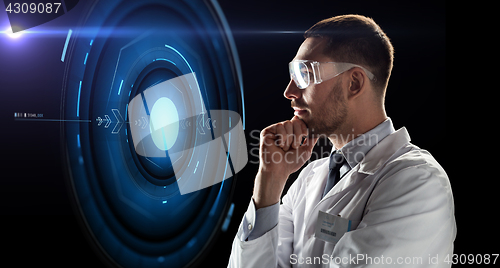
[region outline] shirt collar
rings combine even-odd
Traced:
[[[373,147],[390,134],[395,132],[391,119],[387,117],[387,119],[369,131],[357,137],[346,144],[342,148],[337,150],[334,146],[332,149],[332,153],[339,152],[343,154],[347,161],[351,169],[355,167],[366,155]]]

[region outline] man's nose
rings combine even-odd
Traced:
[[[297,99],[298,99],[301,97],[302,91],[298,88],[293,80],[290,80],[290,81],[285,91],[284,92],[284,97],[290,100]]]

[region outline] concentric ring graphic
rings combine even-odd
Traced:
[[[246,163],[246,147],[243,133],[244,125],[244,112],[241,74],[236,49],[224,17],[216,1],[189,0],[181,1],[89,1],[79,27],[69,30],[61,60],[66,63],[61,110],[64,157],[75,205],[86,232],[96,247],[111,264],[121,267],[191,267],[198,263],[222,225],[231,206],[231,196],[236,174]]]

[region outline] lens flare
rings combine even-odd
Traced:
[[[22,32],[19,32],[13,33],[12,29],[9,25],[9,27],[4,30],[6,31],[2,31],[6,34],[12,39],[16,39],[20,37],[22,34]]]

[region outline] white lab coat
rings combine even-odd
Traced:
[[[283,267],[385,267],[390,260],[392,267],[450,267],[445,258],[452,258],[453,244],[456,234],[453,195],[447,174],[432,156],[427,152],[410,143],[410,137],[404,127],[388,136],[373,147],[363,160],[346,174],[323,199],[321,197],[326,181],[329,166],[328,157],[313,162],[303,169],[299,176],[282,199],[279,211],[279,224],[260,237],[250,241],[241,241],[242,228],[241,224],[233,243],[228,267],[256,267],[260,268]],[[319,210],[351,220],[351,231],[344,234],[342,238],[335,244],[318,239],[314,236]],[[252,201],[247,212],[254,224],[255,209]]]

